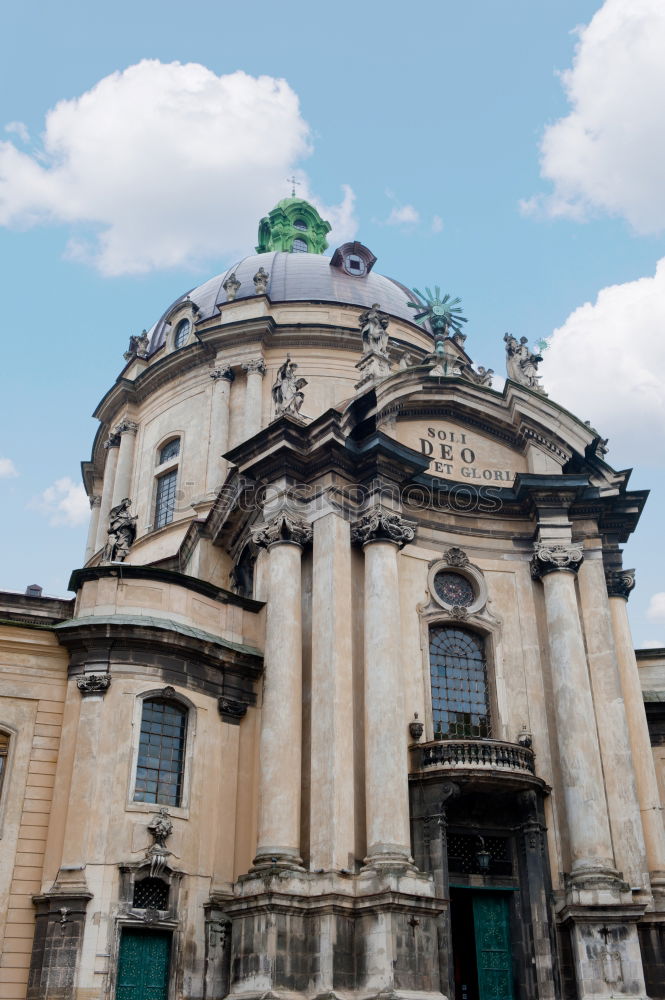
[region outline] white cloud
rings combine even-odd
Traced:
[[[31,505],[49,518],[49,523],[54,526],[62,525],[75,526],[86,523],[90,514],[88,498],[82,485],[76,484],[68,477],[62,477],[49,486],[36,498],[32,501]]]
[[[255,78],[243,72],[219,76],[202,65],[146,60],[105,78],[79,97],[61,101],[47,114],[41,149],[32,156],[19,150],[11,141],[0,142],[0,224],[27,226],[51,222],[68,224],[73,230],[68,247],[69,256],[93,262],[105,275],[135,273],[192,263],[213,255],[218,259],[248,252],[255,242],[257,222],[288,191],[286,179],[299,159],[310,153],[309,128],[301,115],[298,98],[286,81],[266,76]],[[347,187],[342,204],[325,209],[345,239],[355,234],[352,192]]]
[[[27,143],[31,140],[27,126],[23,122],[17,121],[13,121],[5,124],[5,131],[11,134],[15,134],[23,143]]]
[[[651,622],[658,624],[665,624],[665,592],[655,593],[651,598],[646,614],[647,619]]]
[[[665,641],[657,640],[644,640],[638,648],[645,649],[656,649],[665,647]]]
[[[431,229],[433,233],[440,233],[443,229],[444,225],[443,220],[441,216],[435,214],[432,218],[431,225]]]
[[[665,257],[658,262],[654,276],[601,289],[594,303],[587,303],[576,309],[552,335],[542,364],[543,383],[551,398],[566,407],[582,419],[589,419],[603,437],[610,437],[610,461],[624,466],[638,463],[665,464],[665,450],[656,445],[665,425]],[[644,433],[651,427],[654,433]]]
[[[386,221],[387,225],[414,225],[420,222],[420,216],[418,211],[411,204],[400,206],[395,206],[392,210]]]
[[[19,474],[15,466],[13,461],[9,458],[0,457],[0,479],[5,478],[16,478]]]
[[[548,214],[582,218],[592,209],[624,217],[640,233],[658,232],[665,228],[665,173],[662,166],[665,155],[665,117],[662,112],[662,98],[665,91],[665,4],[662,0],[606,0],[587,26],[578,29],[578,41],[572,67],[560,76],[571,106],[570,113],[546,128],[541,145],[541,175],[553,183],[552,195],[525,200],[520,206],[528,213],[543,208]]]

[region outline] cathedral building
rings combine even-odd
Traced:
[[[0,595],[0,1000],[564,1000],[665,998],[665,650],[634,653],[626,611],[635,573],[622,565],[621,547],[636,528],[647,493],[629,489],[629,472],[611,468],[601,435],[547,395],[526,338],[505,337],[508,378],[501,392],[468,354],[461,303],[438,289],[415,292],[377,272],[375,254],[356,241],[326,252],[329,226],[309,203],[291,196],[260,221],[257,252],[176,300],[150,330],[131,338],[124,365],[94,412],[100,425],[82,473],[92,506],[87,551],[70,580],[71,601],[45,597],[38,587]]]

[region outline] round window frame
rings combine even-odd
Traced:
[[[367,273],[368,270],[366,261],[361,254],[353,253],[348,253],[344,255],[343,262],[343,269],[348,276],[357,277],[364,277]],[[350,263],[351,259],[360,261],[361,269],[351,268]]]
[[[435,577],[442,572],[454,573],[467,579],[474,589],[475,597],[471,603],[463,606],[465,615],[475,614],[482,610],[487,603],[488,597],[487,588],[483,574],[474,566],[470,564],[462,567],[451,565],[444,560],[437,560],[430,568],[428,574],[428,587],[432,600],[441,607],[450,612],[457,606],[444,601],[437,592],[435,585]]]

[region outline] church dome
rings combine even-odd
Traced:
[[[394,318],[413,323],[414,314],[407,304],[413,297],[411,291],[399,282],[374,272],[367,267],[362,275],[348,274],[339,258],[339,250],[332,258],[315,253],[269,252],[247,256],[238,263],[177,299],[167,310],[150,332],[150,355],[163,345],[168,329],[168,318],[178,304],[189,298],[198,311],[197,320],[203,321],[219,314],[219,308],[228,301],[223,282],[233,273],[240,283],[235,301],[256,296],[253,277],[261,266],[268,274],[267,293],[272,303],[302,301],[340,304],[367,308],[378,302],[382,310]]]

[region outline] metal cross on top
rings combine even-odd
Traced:
[[[303,183],[296,179],[295,175],[285,180],[292,185],[291,197],[296,197],[296,185],[301,185],[299,184]]]

